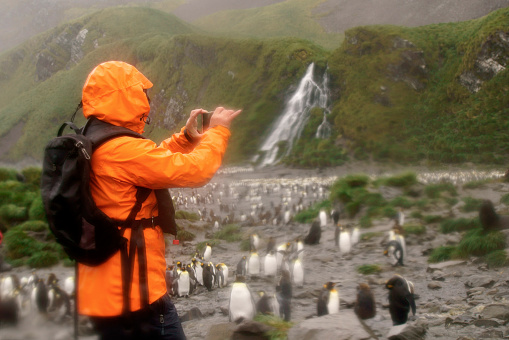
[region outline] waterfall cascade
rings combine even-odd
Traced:
[[[261,166],[273,164],[281,157],[288,154],[291,150],[294,143],[299,137],[308,120],[310,110],[314,107],[319,107],[324,109],[324,120],[317,130],[317,138],[329,138],[332,126],[327,121],[326,117],[330,111],[328,108],[329,101],[328,75],[326,71],[320,82],[315,82],[314,77],[314,63],[311,63],[308,68],[304,76],[301,80],[296,91],[286,104],[283,112],[272,127],[271,131],[266,139],[263,143],[260,149],[263,158],[260,163]],[[280,154],[279,149],[282,142],[286,143],[286,149],[284,154]],[[257,155],[253,161],[257,161]]]

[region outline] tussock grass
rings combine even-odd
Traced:
[[[439,215],[426,215],[422,217],[424,222],[427,224],[439,223],[440,222],[444,219],[444,217]]]
[[[480,223],[478,218],[469,219],[467,218],[460,218],[456,219],[448,219],[441,222],[440,227],[441,232],[446,234],[447,233],[455,232],[464,231],[480,227]]]
[[[290,328],[295,324],[291,322],[287,322],[282,319],[275,316],[269,315],[257,314],[253,320],[267,325],[273,328],[265,335],[271,340],[279,340],[287,338],[287,334]]]
[[[243,238],[240,234],[240,226],[236,224],[230,224],[223,226],[219,231],[215,232],[213,236],[215,239],[224,240],[228,242],[234,242],[239,241]]]
[[[178,219],[184,219],[190,221],[198,221],[200,220],[200,216],[197,213],[185,211],[183,210],[177,210],[175,213],[175,218]]]
[[[426,233],[426,227],[422,225],[404,225],[403,228],[406,235],[412,234],[417,235],[421,235],[425,233]]]
[[[318,217],[320,210],[325,209],[326,211],[330,211],[331,207],[331,205],[330,200],[325,200],[314,204],[313,206],[298,213],[294,216],[294,220],[300,223],[310,223],[315,219]]]
[[[466,212],[480,211],[479,210],[483,201],[482,199],[478,199],[470,197],[466,197],[462,198],[462,200],[465,204],[461,207],[461,211]]]
[[[181,241],[191,241],[195,239],[196,235],[182,228],[179,228],[177,232],[177,239]]]
[[[425,189],[425,194],[426,194],[428,198],[437,199],[435,198],[440,198],[443,192],[447,193],[451,196],[456,196],[458,195],[456,189],[452,183],[439,183],[437,184],[431,184],[426,186]]]
[[[506,245],[505,238],[504,234],[497,232],[491,232],[487,233],[480,229],[474,229],[467,232],[462,239],[458,245],[458,256],[464,258],[470,256],[483,256],[488,254],[494,251],[504,249]]]
[[[435,263],[447,261],[452,259],[454,255],[457,250],[457,246],[440,246],[442,247],[435,248],[431,253],[428,259],[428,262],[433,263]]]
[[[377,264],[365,264],[357,267],[357,272],[364,275],[368,275],[373,274],[380,273],[382,270],[381,266]]]
[[[378,179],[375,183],[376,186],[382,185],[394,187],[404,188],[408,188],[418,183],[417,177],[416,173],[412,172],[408,172],[400,174],[394,176],[383,178]]]
[[[250,251],[251,249],[251,244],[250,239],[243,239],[240,243],[239,247],[241,251]]]
[[[509,205],[509,194],[505,194],[501,197],[500,202],[504,204]]]
[[[497,268],[502,267],[509,266],[509,258],[506,251],[504,250],[496,250],[486,255],[484,258],[486,262],[490,268]]]

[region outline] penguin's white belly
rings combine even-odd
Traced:
[[[325,227],[327,224],[327,219],[326,212],[324,211],[320,211],[319,216],[320,221],[320,225],[321,227]]]
[[[260,263],[258,255],[251,255],[249,259],[248,267],[248,271],[249,275],[259,275],[260,271]]]
[[[178,295],[181,296],[189,295],[190,285],[189,274],[188,276],[187,271],[185,275],[184,272],[182,272],[178,281]]]
[[[400,244],[402,248],[403,252],[403,258],[406,259],[407,257],[406,244],[404,236],[400,235],[397,235],[396,239]]]
[[[205,261],[209,261],[211,257],[211,247],[208,246],[205,251],[203,257]]]
[[[229,271],[227,266],[225,265],[222,266],[223,272],[224,282],[224,286],[227,286],[228,285],[228,281]]]
[[[196,274],[196,278],[199,284],[203,286],[203,267],[202,269],[201,265],[197,265],[195,269]]]
[[[336,291],[331,291],[329,295],[329,300],[327,306],[329,314],[334,314],[339,313],[339,293]]]
[[[277,271],[277,265],[275,256],[269,254],[267,255],[266,255],[264,263],[264,272],[266,276],[275,276]]]
[[[229,315],[230,321],[235,321],[241,318],[248,320],[253,319],[255,314],[255,307],[252,300],[250,292],[245,283],[233,283],[232,289],[230,294]]]
[[[75,292],[75,282],[74,277],[68,277],[64,282],[64,291],[70,296],[72,296]]]
[[[341,253],[349,253],[351,249],[351,245],[350,236],[348,232],[344,231],[340,233],[339,241],[340,249]]]
[[[360,237],[360,232],[358,228],[354,228],[352,235],[352,239],[351,241],[352,245],[356,245],[359,241]]]
[[[304,279],[304,274],[302,265],[300,261],[296,261],[293,268],[293,278],[294,284],[300,287],[304,286],[303,285]]]

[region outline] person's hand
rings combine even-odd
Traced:
[[[194,109],[196,110],[192,110],[189,119],[187,120],[185,128],[188,134],[193,138],[199,139],[204,135],[198,131],[197,126],[197,118],[199,114],[208,113],[208,111],[201,109]]]
[[[229,129],[230,126],[232,121],[243,111],[241,110],[232,110],[226,109],[222,107],[217,107],[214,111],[210,119],[209,129],[210,128],[217,126],[223,126]]]

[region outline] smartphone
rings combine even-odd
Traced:
[[[208,129],[210,121],[211,116],[213,112],[208,112],[200,114],[199,114],[197,118],[197,129],[199,133],[203,133]]]

